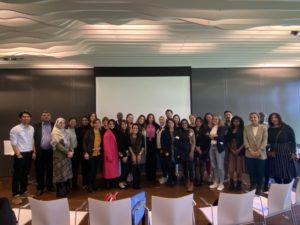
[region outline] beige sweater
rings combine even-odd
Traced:
[[[251,158],[256,158],[264,160],[267,158],[266,149],[268,137],[267,128],[265,125],[260,125],[258,126],[258,130],[256,136],[254,136],[252,125],[249,125],[245,127],[244,132],[244,144],[246,151],[246,157]],[[260,150],[261,152],[260,156],[259,157],[255,157],[251,155],[250,154],[250,150],[255,151]]]

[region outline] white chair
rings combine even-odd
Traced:
[[[31,211],[30,209],[16,208],[11,209],[14,211],[16,217],[18,222],[17,224],[19,225],[23,225],[28,224],[31,220]]]
[[[47,225],[71,225],[75,224],[76,225],[80,224],[80,223],[87,214],[87,212],[79,211],[69,211],[69,206],[67,198],[57,199],[58,200],[45,201],[37,200],[32,198],[28,198],[32,214],[32,225],[42,225],[40,224]]]
[[[291,205],[293,216],[294,224],[298,224],[297,222],[298,218],[297,220],[297,213],[296,213],[298,206],[299,208],[300,202],[300,179],[298,178],[297,186],[296,187],[295,191],[292,191],[291,194],[291,199],[292,205]]]
[[[255,190],[244,194],[236,194],[220,193],[218,204],[218,206],[213,206],[209,204],[211,206],[209,207],[198,208],[205,216],[210,223],[214,225],[224,225],[243,224],[247,224],[254,223],[252,205],[255,194]],[[204,201],[207,205],[206,201]]]
[[[253,203],[253,209],[264,218],[264,222],[266,223],[266,219],[283,213],[291,210],[291,195],[294,179],[291,183],[287,184],[279,184],[273,183],[270,188],[268,196],[268,198],[261,196],[255,196]]]
[[[110,202],[97,200],[88,197],[89,222],[90,225],[119,225],[117,224],[124,225],[131,225],[131,199],[129,198],[124,199]]]
[[[194,204],[193,198],[193,194],[191,194],[186,196],[177,198],[166,198],[162,197],[152,196],[152,211],[148,213],[148,223],[151,225],[193,225],[195,224],[193,204]]]

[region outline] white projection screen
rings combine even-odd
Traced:
[[[147,116],[148,113],[153,113],[158,121],[159,116],[164,115],[166,109],[173,109],[174,114],[178,114],[182,118],[188,118],[191,112],[190,85],[190,76],[162,76],[160,77],[96,77],[96,112],[99,118],[106,116],[109,118],[116,119],[117,112],[122,112],[125,118],[128,113],[132,113],[135,121],[140,114]]]

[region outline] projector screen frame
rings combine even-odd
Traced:
[[[189,81],[190,88],[189,86],[190,104],[190,112],[193,113],[192,98],[192,83],[191,76],[192,68],[190,67],[94,67],[94,81],[96,85],[96,78],[99,77],[189,77]],[[97,98],[95,98],[95,108],[96,106],[97,108]],[[97,92],[95,87],[95,97]],[[95,113],[96,111],[96,107],[95,109]]]

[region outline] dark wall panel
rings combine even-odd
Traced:
[[[205,112],[211,112],[223,115],[223,111],[227,109],[233,111],[234,114],[242,116],[247,124],[248,123],[248,113],[254,111],[269,114],[273,112],[279,112],[285,121],[293,127],[295,131],[298,144],[300,140],[300,68],[243,68],[239,69],[192,69],[192,112],[198,115],[204,115]]]
[[[18,116],[18,112],[25,109],[30,111],[33,115],[32,122],[33,124],[39,121],[42,110],[47,110],[52,113],[53,122],[59,116],[66,118],[73,116],[80,118],[83,115],[95,110],[95,89],[93,69],[30,69],[4,70],[0,71],[1,90],[0,88],[0,115],[1,121],[0,138],[1,142],[0,149],[0,176],[8,175],[11,168],[11,163],[8,156],[3,156],[3,145],[2,141],[9,138],[9,132],[12,127],[19,123]]]

